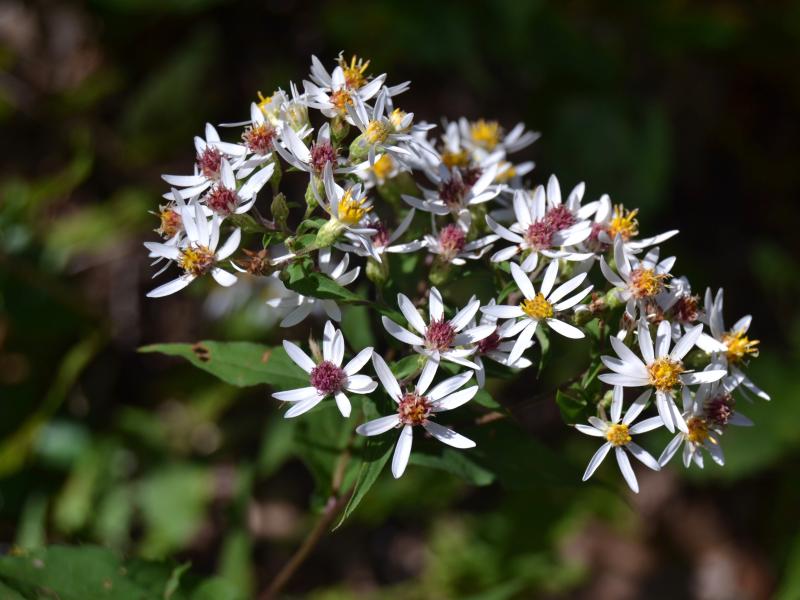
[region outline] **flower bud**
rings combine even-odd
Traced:
[[[279,160],[274,160],[274,170],[270,180],[271,185],[273,193],[278,193],[279,188],[282,177],[282,171],[281,164]]]
[[[331,137],[335,146],[337,146],[348,136],[350,129],[350,125],[342,116],[336,116],[331,121]]]
[[[332,218],[327,222],[318,230],[316,238],[316,246],[319,248],[324,248],[332,246],[338,239],[344,229],[344,225],[335,218]]]
[[[284,193],[277,193],[274,197],[270,207],[272,216],[276,224],[282,228],[285,227],[289,214],[289,210]]]
[[[363,133],[353,140],[349,148],[349,159],[352,165],[363,161],[367,159],[369,154],[369,145]]]
[[[307,205],[306,215],[309,215],[318,205],[317,197],[325,194],[323,182],[316,178],[312,178],[307,187],[304,198]]]
[[[385,258],[380,262],[371,257],[367,260],[366,269],[366,274],[369,280],[373,282],[376,286],[380,287],[384,286],[389,277],[389,267],[387,259]]]
[[[605,296],[605,302],[609,309],[613,310],[622,306],[624,303],[620,297],[617,288],[612,288],[614,289],[609,290]]]

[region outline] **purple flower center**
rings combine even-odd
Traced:
[[[341,390],[346,381],[346,375],[342,369],[329,361],[323,361],[311,370],[310,377],[310,384],[317,389],[317,391],[323,394],[333,394]]]
[[[255,126],[248,127],[242,135],[242,139],[249,150],[254,153],[263,156],[270,153],[277,133],[274,127],[266,123],[262,123]]]
[[[441,320],[432,320],[427,328],[425,338],[425,343],[426,347],[432,350],[445,350],[451,346],[455,337],[455,331],[451,324],[443,319]]]
[[[413,392],[409,392],[404,395],[399,404],[398,409],[398,414],[402,423],[406,425],[420,425],[426,422],[431,412],[431,407],[427,397],[419,395]]]
[[[439,238],[439,243],[444,255],[451,259],[464,249],[466,241],[466,235],[461,228],[454,224],[449,224],[440,231]]]
[[[575,217],[565,205],[559,205],[548,212],[545,217],[545,221],[556,231],[560,231],[573,225],[576,221]]]
[[[718,425],[723,426],[727,425],[734,412],[735,400],[730,394],[720,394],[707,401],[705,405],[705,412],[708,419]]]
[[[217,185],[211,189],[205,197],[206,205],[213,211],[221,216],[227,216],[236,210],[239,202],[238,196],[235,190],[230,189],[222,185]]]
[[[208,146],[203,151],[203,152],[197,155],[197,166],[205,178],[214,180],[219,178],[222,156],[221,152],[218,149]]]
[[[385,225],[381,222],[377,222],[370,226],[375,229],[376,229],[376,233],[372,235],[372,240],[373,246],[380,247],[384,247],[389,243],[389,239],[390,235]]]
[[[485,354],[496,349],[499,345],[500,341],[500,337],[496,329],[494,332],[487,337],[477,342],[477,352],[480,354]]]
[[[532,249],[536,250],[548,248],[552,245],[552,237],[555,232],[551,225],[545,220],[535,222],[528,226],[525,236],[525,240]]]
[[[439,189],[439,197],[451,208],[455,208],[460,207],[467,190],[466,186],[459,176],[454,176],[449,179],[442,182]]]
[[[311,158],[311,165],[315,172],[322,173],[326,165],[335,163],[337,156],[337,151],[329,142],[319,143],[313,143],[310,150]]]
[[[478,167],[467,167],[460,170],[462,177],[463,182],[468,186],[471,187],[475,184],[482,174],[482,170]]]

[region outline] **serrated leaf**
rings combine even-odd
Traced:
[[[249,342],[226,342],[202,341],[194,344],[158,344],[146,346],[138,350],[143,353],[158,353],[185,358],[195,366],[234,386],[245,387],[265,384],[288,388],[308,386],[308,376],[290,359],[282,347],[271,347]]]

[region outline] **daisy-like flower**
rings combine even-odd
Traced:
[[[594,252],[601,254],[605,253],[619,235],[622,239],[627,254],[636,254],[648,247],[662,243],[678,234],[679,230],[671,230],[648,238],[636,239],[639,233],[639,226],[637,218],[638,209],[626,210],[622,204],[612,205],[609,195],[604,194],[599,201],[592,225],[591,235],[586,241],[585,245]]]
[[[480,259],[490,248],[492,243],[499,238],[495,235],[489,235],[467,243],[467,233],[461,224],[453,223],[447,225],[439,231],[432,216],[432,227],[433,233],[424,236],[424,243],[430,253],[437,255],[442,262],[458,265],[464,265],[467,259],[472,260]]]
[[[563,299],[582,284],[586,277],[586,273],[579,274],[554,289],[554,285],[558,275],[558,261],[550,263],[544,273],[540,289],[537,293],[532,282],[520,266],[515,263],[510,263],[511,273],[517,286],[525,298],[519,305],[491,305],[481,308],[482,312],[500,319],[516,319],[514,326],[506,332],[511,336],[519,334],[508,358],[509,363],[515,363],[529,345],[540,322],[546,324],[549,328],[567,338],[578,339],[585,337],[583,331],[557,318],[561,312],[571,309],[587,296],[593,286],[588,286],[567,299]]]
[[[717,465],[724,466],[724,456],[718,440],[722,433],[721,427],[707,419],[704,414],[704,407],[693,399],[688,388],[683,388],[683,415],[687,425],[687,432],[679,431],[673,438],[664,450],[658,460],[659,464],[663,467],[673,458],[683,444],[683,464],[688,469],[693,461],[701,470],[704,465],[704,459],[700,449],[705,449]]]
[[[748,359],[757,357],[759,340],[752,340],[747,336],[752,320],[751,316],[747,315],[738,320],[729,331],[725,329],[723,317],[723,290],[719,289],[716,296],[712,296],[711,290],[707,289],[705,296],[705,320],[709,326],[710,334],[703,334],[697,342],[697,346],[712,355],[712,360],[724,368],[728,368],[733,376],[741,380],[741,387],[760,398],[766,400],[770,400],[770,396],[745,375],[740,366],[746,363]]]
[[[677,407],[674,398],[677,389],[687,386],[717,381],[726,375],[727,370],[710,368],[699,372],[693,372],[685,369],[682,360],[694,346],[702,333],[703,325],[691,327],[677,342],[670,353],[671,335],[671,324],[667,321],[663,321],[658,325],[655,347],[646,321],[640,320],[638,328],[638,343],[642,357],[637,356],[623,341],[613,336],[609,337],[611,344],[619,358],[602,355],[601,360],[614,373],[605,373],[598,376],[600,380],[611,385],[627,387],[652,387],[656,394],[656,404],[660,417],[669,431],[674,433],[675,427],[684,432],[688,432],[686,421]]]
[[[524,271],[529,272],[536,268],[539,254],[549,258],[561,258],[572,261],[581,261],[591,258],[593,254],[569,249],[587,239],[591,233],[591,224],[587,219],[596,211],[597,201],[580,206],[586,186],[580,183],[570,192],[566,203],[562,203],[560,187],[557,177],[551,176],[546,187],[539,185],[534,191],[532,196],[521,190],[515,190],[513,198],[513,209],[516,222],[506,229],[487,214],[486,223],[497,235],[514,244],[496,252],[492,257],[492,262],[504,262],[519,254],[527,255],[522,263]]]
[[[509,357],[514,345],[514,341],[509,333],[515,325],[515,321],[510,320],[500,325],[496,316],[483,312],[478,325],[492,325],[496,328],[490,335],[475,343],[475,353],[471,356],[474,362],[478,367],[475,371],[477,383],[482,389],[485,385],[486,371],[483,358],[490,359],[502,365],[517,369],[524,369],[532,365],[531,361],[522,356],[513,363],[509,363]],[[496,302],[493,298],[486,307],[494,307]],[[477,323],[473,320],[468,327],[475,327]],[[529,342],[528,347],[532,346],[534,342]]]
[[[437,364],[442,360],[453,362],[474,369],[478,366],[466,358],[475,352],[475,348],[466,347],[489,336],[496,328],[492,325],[482,325],[471,328],[466,328],[477,312],[480,306],[480,301],[474,297],[448,321],[445,317],[442,297],[437,288],[431,287],[429,294],[429,323],[425,323],[409,298],[403,294],[398,294],[397,300],[400,309],[411,327],[416,333],[402,327],[387,317],[382,316],[382,322],[386,330],[394,337],[402,342],[413,345],[415,351],[427,357],[427,362]]]
[[[351,412],[351,403],[345,392],[360,394],[369,394],[377,388],[377,383],[370,376],[358,374],[373,354],[372,346],[365,348],[358,353],[342,368],[345,348],[343,334],[329,321],[325,324],[322,346],[323,360],[317,364],[299,347],[284,339],[283,346],[290,358],[309,375],[309,387],[273,393],[273,399],[295,403],[285,414],[285,418],[296,417],[312,409],[327,397],[333,396],[343,417],[348,418]]]
[[[478,154],[495,152],[501,150],[505,153],[513,153],[525,148],[537,140],[540,136],[538,132],[525,131],[525,125],[520,122],[506,135],[498,122],[482,119],[470,123],[466,118],[461,118],[458,123],[463,144]]]
[[[286,289],[280,297],[266,301],[268,305],[276,309],[291,309],[280,322],[280,327],[291,327],[303,321],[314,309],[319,308],[333,321],[341,321],[341,311],[336,302],[330,299],[322,299],[305,296],[291,290]],[[345,253],[339,263],[333,265],[331,249],[327,248],[319,251],[319,263],[320,271],[328,276],[341,286],[346,286],[352,283],[358,276],[360,272],[360,267],[347,271],[349,264],[349,255]]]
[[[590,478],[613,447],[618,466],[630,489],[635,493],[639,492],[638,482],[627,455],[627,451],[649,468],[656,471],[660,471],[660,465],[653,456],[633,441],[632,436],[653,430],[661,426],[661,421],[657,416],[632,424],[646,406],[651,393],[649,390],[640,395],[629,408],[622,419],[623,389],[615,385],[610,413],[611,421],[593,417],[588,418],[590,425],[574,425],[578,431],[591,436],[605,438],[606,441],[591,458],[582,479],[586,481]]]
[[[269,163],[249,177],[245,183],[237,190],[237,186],[233,168],[226,158],[221,160],[221,170],[220,181],[208,190],[202,199],[205,204],[212,212],[223,217],[233,214],[243,214],[249,211],[255,203],[258,193],[272,176],[275,167],[274,163]]]
[[[702,413],[709,422],[720,428],[724,428],[729,425],[749,427],[753,425],[753,421],[736,410],[736,402],[731,393],[742,383],[740,379],[730,376],[710,385],[700,385],[695,394],[695,405],[698,409],[702,409]]]
[[[466,372],[449,378],[428,390],[437,369],[436,364],[429,361],[423,369],[415,386],[411,389],[404,392],[384,360],[378,354],[373,354],[372,362],[377,375],[386,392],[397,405],[397,413],[369,421],[357,427],[356,432],[364,436],[372,436],[381,434],[396,428],[400,428],[400,433],[393,456],[391,468],[393,476],[397,478],[401,477],[407,466],[411,451],[413,436],[413,428],[420,425],[432,436],[443,443],[453,447],[463,449],[475,447],[473,441],[438,423],[434,420],[440,412],[454,409],[471,400],[478,391],[478,386],[460,389],[472,376],[472,372]]]
[[[282,120],[270,121],[256,103],[251,103],[250,110],[250,121],[230,125],[244,125],[245,129],[241,135],[241,143],[217,142],[215,146],[226,154],[238,158],[232,164],[238,178],[242,179],[248,176],[255,170],[271,160],[273,151],[276,147],[284,124]]]
[[[398,244],[394,243],[406,232],[415,215],[415,209],[411,208],[395,229],[390,232],[382,222],[376,218],[368,220],[366,227],[374,232],[369,239],[372,250],[361,245],[342,243],[335,244],[336,248],[344,252],[350,252],[362,257],[381,256],[385,253],[405,253],[417,251],[425,245],[424,241],[418,240]]]
[[[218,266],[219,262],[224,260],[234,253],[239,246],[241,239],[240,229],[236,228],[222,246],[218,248],[221,219],[216,215],[212,216],[210,224],[205,215],[202,206],[196,201],[181,208],[181,218],[186,236],[180,246],[162,243],[146,242],[145,245],[153,257],[165,258],[176,263],[184,271],[181,276],[150,291],[146,296],[154,298],[166,296],[181,290],[198,277],[208,273],[221,285],[227,287],[233,285],[237,280],[236,276]]]
[[[293,129],[288,127],[284,129],[280,144],[276,145],[277,153],[292,166],[313,176],[321,177],[328,166],[335,174],[354,173],[365,170],[370,166],[366,161],[355,165],[347,165],[345,160],[339,157],[337,148],[332,144],[331,139],[330,125],[326,122],[318,129],[316,141],[312,143],[310,148],[303,142],[301,137]]]
[[[471,171],[465,174],[457,168],[450,169],[441,163],[437,174],[426,173],[437,185],[437,189],[433,190],[422,187],[423,198],[419,198],[408,195],[402,195],[403,200],[410,205],[421,210],[440,216],[451,214],[457,218],[466,227],[470,226],[469,207],[486,202],[496,197],[499,193],[500,189],[492,184],[496,177],[498,167],[495,163],[484,171],[475,173]]]
[[[669,288],[663,291],[655,298],[656,308],[664,318],[668,319],[672,324],[672,336],[676,341],[682,334],[682,328],[687,328],[697,323],[700,319],[701,313],[699,305],[699,297],[692,294],[690,282],[684,276],[672,278]],[[647,314],[652,311],[648,307]]]
[[[666,282],[671,276],[670,272],[675,262],[675,257],[669,257],[659,261],[659,252],[658,248],[651,249],[641,260],[631,256],[626,252],[622,236],[617,236],[614,245],[614,259],[616,264],[617,272],[611,269],[604,257],[600,257],[601,270],[606,279],[617,288],[617,294],[621,301],[626,302],[625,315],[632,323],[640,312],[646,313],[646,309],[649,303],[654,302],[659,295],[666,289]]]

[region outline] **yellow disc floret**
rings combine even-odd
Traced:
[[[664,286],[664,281],[670,276],[667,274],[657,274],[654,269],[646,268],[637,268],[631,272],[630,279],[630,290],[634,297],[639,298],[646,298],[655,296],[663,290]]]
[[[501,161],[499,164],[499,171],[495,179],[496,182],[504,183],[509,181],[516,176],[516,171],[515,167],[512,163],[505,161]]]
[[[365,73],[371,61],[360,59],[355,55],[353,55],[349,64],[340,54],[338,60],[338,64],[342,68],[347,86],[352,89],[357,89],[363,86],[366,82],[367,78]]]
[[[214,254],[205,246],[199,244],[186,247],[181,250],[181,254],[177,264],[188,274],[199,276],[204,274],[210,270],[215,261]]]
[[[348,189],[338,203],[338,220],[348,225],[354,225],[359,223],[369,211],[373,208],[364,204],[368,203],[366,197],[358,198],[353,198],[352,193],[352,189]]]
[[[442,152],[442,161],[446,167],[450,168],[457,167],[466,167],[469,163],[469,156],[466,150],[460,149],[462,150],[454,151],[446,150]]]
[[[390,124],[381,120],[373,120],[368,123],[366,130],[365,136],[369,143],[374,144],[379,144],[385,142],[391,132]]]
[[[660,391],[670,391],[680,383],[680,376],[684,371],[682,362],[678,360],[672,360],[668,357],[662,357],[657,359],[652,363],[647,366],[647,369],[651,385]]]
[[[330,101],[341,115],[346,115],[348,105],[353,105],[353,100],[348,90],[344,88],[333,91],[330,95]]]
[[[632,438],[629,432],[628,424],[611,424],[606,431],[605,435],[609,443],[616,447],[625,445],[630,442],[631,442]]]
[[[608,230],[609,236],[613,239],[619,234],[625,242],[638,235],[638,223],[636,216],[638,213],[638,209],[626,210],[622,204],[615,206],[612,218],[608,226]]]
[[[758,345],[760,340],[750,340],[745,334],[744,330],[734,331],[728,333],[723,336],[723,343],[727,346],[726,355],[729,361],[734,362],[739,362],[749,356],[757,357],[759,352]]]
[[[707,440],[708,440],[715,444],[717,442],[711,437],[708,425],[708,423],[702,418],[694,416],[686,420],[688,432],[685,437],[693,444],[701,444]]]
[[[487,150],[493,150],[499,143],[502,131],[497,121],[488,121],[481,119],[471,124],[470,129],[470,134],[473,142],[477,145]]]
[[[408,129],[408,126],[411,122],[410,118],[407,123],[404,125],[408,113],[396,107],[389,116],[389,119],[394,131],[399,132]]]
[[[520,304],[520,308],[532,319],[539,320],[552,317],[554,313],[552,304],[546,300],[542,293],[538,293],[533,299],[526,299]]]
[[[394,162],[389,154],[383,154],[375,163],[372,167],[373,172],[378,180],[382,181],[388,178],[394,169]]]

